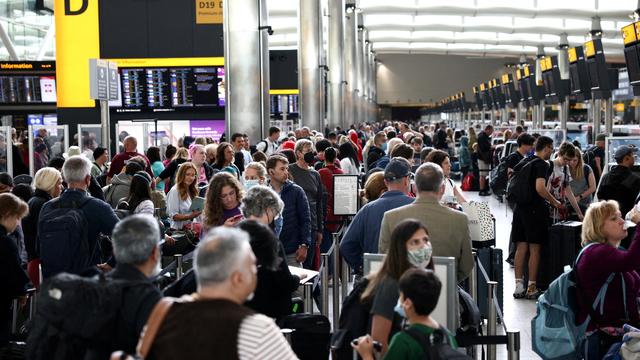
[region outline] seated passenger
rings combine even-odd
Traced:
[[[415,218],[421,221],[429,230],[435,256],[455,257],[456,261],[457,277],[458,281],[464,280],[472,270],[474,262],[471,251],[471,243],[467,216],[463,213],[449,208],[440,204],[445,188],[443,171],[439,165],[431,163],[425,163],[419,167],[415,177],[415,183],[418,193],[416,200],[412,203],[386,212],[382,220],[379,242],[379,253],[386,253],[390,246],[391,233],[398,223],[408,218]]]
[[[602,358],[611,344],[621,340],[622,326],[626,323],[636,327],[640,324],[640,319],[636,300],[640,291],[640,276],[637,270],[640,257],[640,232],[637,231],[628,251],[618,247],[627,234],[624,225],[625,221],[622,217],[617,202],[610,200],[593,203],[587,210],[582,227],[582,246],[590,246],[585,249],[576,266],[579,287],[577,323],[582,323],[590,313],[589,309],[603,285],[611,275],[615,274],[606,291],[604,302],[604,312],[600,315],[599,306],[597,311],[598,317],[597,322],[592,318],[587,327],[589,358]],[[640,214],[633,208],[630,219],[637,224],[640,220]],[[621,286],[624,278],[625,289]],[[626,300],[622,295],[626,293]]]
[[[391,238],[389,251],[380,269],[377,273],[369,275],[370,281],[361,298],[362,303],[371,303],[371,337],[382,344],[382,354],[386,353],[389,341],[396,332],[400,331],[402,318],[394,312],[394,308],[397,303],[399,295],[398,281],[404,272],[413,267],[418,267],[423,269],[428,266],[433,267],[431,260],[432,250],[427,229],[422,223],[414,219],[409,219],[399,223],[394,229]]]
[[[453,334],[445,328],[440,325],[430,315],[436,307],[441,290],[442,284],[433,271],[414,268],[406,271],[399,280],[398,284],[400,296],[395,310],[407,319],[410,324],[409,331],[416,331],[427,337],[433,334],[436,329],[442,329],[448,336],[448,342],[455,349],[457,345]],[[383,359],[416,359],[429,358],[428,354],[424,354],[423,346],[415,340],[412,336],[405,332],[399,332],[392,339],[387,354]],[[358,339],[357,346],[353,346],[364,360],[374,359],[373,348],[373,339],[368,335]]]
[[[152,310],[161,297],[159,290],[151,281],[151,277],[159,272],[161,254],[158,245],[161,236],[158,224],[153,217],[146,215],[132,215],[122,220],[114,229],[112,239],[114,255],[117,262],[116,268],[107,275],[111,278],[135,283],[135,286],[127,287],[123,293],[122,304],[119,314],[118,325],[112,350],[121,350],[134,354],[140,333],[145,325]],[[147,176],[147,172],[141,171]]]
[[[274,321],[241,305],[251,297],[256,288],[256,260],[249,243],[249,237],[243,230],[219,227],[209,232],[196,248],[194,263],[198,291],[194,296],[174,303],[171,307],[159,328],[147,358],[156,360],[171,359],[254,359],[258,358],[271,359],[297,359]]]

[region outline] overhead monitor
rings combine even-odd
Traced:
[[[501,78],[502,88],[505,98],[505,103],[510,105],[512,107],[517,107],[520,101],[520,95],[517,89],[513,80],[513,74],[504,74]]]
[[[629,84],[632,86],[634,95],[640,96],[640,51],[638,35],[640,28],[640,23],[633,23],[622,28],[622,34],[624,45],[625,62],[627,67]]]
[[[595,99],[607,99],[611,97],[611,91],[618,88],[617,69],[608,69],[606,62],[602,43],[600,39],[594,39],[585,43],[584,46],[586,60],[592,94]]]
[[[585,101],[591,99],[591,88],[589,75],[582,46],[577,46],[568,50],[570,81],[570,88],[571,94],[575,96],[578,101]]]
[[[51,106],[56,104],[57,100],[55,65],[54,61],[27,62],[17,61],[5,61],[0,63],[0,107],[20,106],[35,107],[43,105],[47,105]]]
[[[135,68],[119,68],[121,98],[121,102],[111,102],[110,105],[118,112],[175,112],[188,111],[192,112],[196,109],[220,109],[225,106],[224,67],[218,66],[191,66],[189,67],[157,67]]]

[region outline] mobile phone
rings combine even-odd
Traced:
[[[380,342],[374,340],[373,343],[373,347],[375,351],[379,352],[382,350],[382,346]],[[354,339],[351,343],[352,345],[357,346],[358,344],[358,339]]]

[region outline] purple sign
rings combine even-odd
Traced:
[[[207,137],[211,138],[216,141],[219,141],[220,138],[225,131],[225,120],[189,120],[190,132],[190,136],[195,138],[200,137]]]

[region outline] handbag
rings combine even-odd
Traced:
[[[475,176],[473,172],[469,172],[463,179],[462,181],[461,188],[463,191],[473,191],[473,185],[475,181],[474,178]]]

